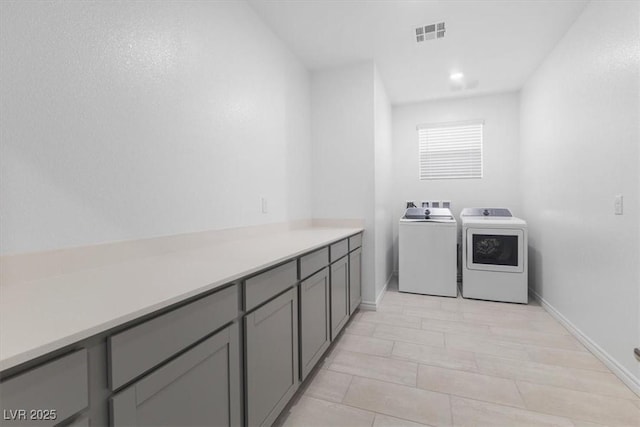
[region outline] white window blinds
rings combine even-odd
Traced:
[[[482,156],[483,134],[483,120],[476,121],[422,125],[418,126],[419,150],[419,176],[421,180],[434,179],[475,178],[482,178],[483,174]]]

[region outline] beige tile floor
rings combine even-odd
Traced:
[[[631,391],[538,304],[521,305],[397,293],[397,283],[392,283],[377,312],[358,312],[297,395],[289,409],[277,423],[286,426],[498,426],[512,427],[527,426],[640,426],[640,399]]]

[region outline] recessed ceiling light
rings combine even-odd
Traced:
[[[459,81],[463,79],[464,78],[464,74],[460,72],[455,72],[451,74],[450,75],[450,79],[453,81]]]

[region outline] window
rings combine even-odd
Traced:
[[[418,126],[419,150],[419,176],[420,180],[435,179],[482,178],[483,174],[482,156],[483,134],[483,121],[478,120],[474,121],[423,125]]]

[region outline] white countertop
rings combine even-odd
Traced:
[[[223,239],[195,248],[171,251],[158,255],[131,259],[113,264],[20,283],[3,283],[0,287],[0,371],[4,370],[105,331],[188,298],[216,288],[291,258],[362,231],[362,228],[309,227],[231,239]]]

